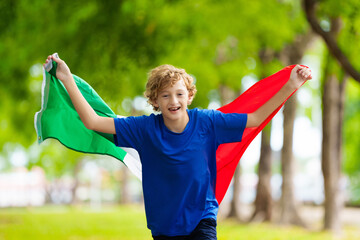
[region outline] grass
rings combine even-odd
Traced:
[[[0,240],[25,239],[50,239],[55,240],[59,239],[78,240],[109,240],[113,239],[130,240],[139,240],[152,239],[150,232],[146,227],[146,222],[143,207],[135,206],[105,207],[98,211],[88,208],[64,207],[58,206],[54,207],[4,209],[0,209]],[[313,240],[334,239],[338,240],[356,239],[360,239],[360,230],[353,228],[346,228],[342,236],[332,237],[329,233],[321,232],[311,232],[300,228],[290,227],[281,227],[269,224],[240,224],[231,220],[223,220],[218,223],[218,240],[235,240],[239,239],[256,240]]]

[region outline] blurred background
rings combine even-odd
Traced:
[[[86,80],[117,114],[126,116],[148,114],[152,111],[143,95],[148,71],[158,65],[168,63],[184,69],[195,78],[198,92],[190,108],[217,108],[231,101],[257,81],[280,70],[285,66],[299,63],[311,67],[313,79],[304,85],[286,104],[273,120],[253,142],[242,158],[219,212],[219,239],[238,239],[245,234],[253,239],[299,239],[297,234],[308,234],[305,239],[328,239],[334,235],[341,239],[360,239],[360,62],[358,58],[360,51],[360,2],[356,0],[266,0],[262,1],[232,0],[215,1],[211,0],[132,0],[112,1],[92,0],[82,1],[0,0],[0,239],[44,238],[58,226],[51,221],[61,217],[58,212],[71,214],[58,224],[72,224],[59,239],[80,239],[96,229],[92,239],[150,239],[144,218],[141,183],[117,160],[107,157],[82,154],[67,149],[56,141],[48,140],[38,146],[34,125],[34,115],[41,107],[42,64],[47,56],[55,52],[68,64],[72,72]],[[94,215],[95,220],[81,233],[77,222],[92,218],[78,212],[91,211],[95,214],[112,212],[119,217],[113,222],[107,218],[101,221],[106,227],[92,228],[104,215]],[[114,232],[112,237],[110,227],[126,219],[131,223],[129,216],[135,216],[133,233],[128,236],[123,232]],[[297,226],[296,230],[276,233],[278,225]],[[49,214],[45,219],[37,220],[38,212]],[[322,230],[328,230],[328,235],[317,235]]]

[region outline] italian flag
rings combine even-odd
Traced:
[[[115,146],[113,135],[102,133],[87,129],[82,122],[76,111],[66,90],[61,81],[56,78],[56,63],[53,61],[47,69],[43,71],[42,98],[41,110],[35,114],[34,122],[39,144],[49,138],[56,139],[66,147],[73,150],[86,153],[108,155],[113,157],[119,160],[125,164],[133,174],[141,180],[141,164],[139,155],[135,149],[129,148],[120,148]],[[220,204],[230,184],[236,168],[243,154],[252,141],[281,108],[285,102],[285,100],[261,125],[255,128],[246,128],[243,134],[243,138],[241,142],[224,144],[220,145],[216,153],[217,164],[216,197]],[[218,109],[225,113],[250,113],[256,110],[279,91],[289,78],[291,70],[295,65],[287,67],[276,73],[256,83],[236,99],[232,102]],[[82,94],[98,115],[109,117],[118,117],[92,88],[92,87],[79,77],[75,75],[73,75],[75,81]]]

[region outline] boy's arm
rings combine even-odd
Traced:
[[[304,81],[311,79],[311,69],[297,65],[293,69],[291,72],[290,77],[286,84],[270,99],[267,102],[254,112],[248,114],[248,118],[246,126],[247,128],[256,127],[260,125],[270,114],[286,100],[286,98],[302,85]]]
[[[57,64],[57,69],[56,74],[57,78],[61,80],[65,87],[68,93],[75,108],[86,128],[100,132],[113,134],[117,133],[115,131],[114,119],[109,117],[104,117],[97,115],[93,109],[88,103],[83,96],[77,86],[68,67],[64,61],[52,55],[48,57],[44,65],[53,59]]]

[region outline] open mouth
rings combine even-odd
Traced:
[[[170,113],[171,112],[175,112],[179,110],[181,108],[179,107],[172,107],[174,108],[169,108]]]

